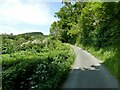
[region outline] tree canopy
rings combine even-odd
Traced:
[[[64,6],[54,15],[59,18],[59,21],[54,22],[51,26],[50,31],[52,35],[63,42],[74,44],[79,43],[85,45],[91,45],[99,49],[100,48],[111,45],[111,46],[115,46],[119,39],[120,29],[120,16],[119,18],[120,12],[120,2],[78,2],[74,3],[68,2],[63,2]]]

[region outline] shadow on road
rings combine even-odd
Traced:
[[[109,72],[107,69],[106,70],[102,64],[98,66],[91,65],[91,67],[89,68],[75,69],[71,70],[71,71],[67,79],[62,86],[62,89],[64,90],[66,88],[74,88],[72,89],[78,88],[82,88],[80,89],[85,88],[83,89],[88,88],[95,88],[93,89],[98,88],[104,88],[100,90],[118,90],[118,83],[114,78]]]

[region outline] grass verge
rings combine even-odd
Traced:
[[[120,66],[119,63],[120,65],[119,58],[119,54],[118,50],[110,47],[102,48],[98,50],[97,50],[93,47],[85,47],[81,45],[78,46],[80,47],[92,54],[100,60],[104,62],[103,63],[112,74],[120,83],[120,74],[119,70]]]

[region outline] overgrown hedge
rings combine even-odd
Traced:
[[[3,82],[2,81],[3,86],[2,89],[5,90],[38,90],[48,88],[59,88],[59,87],[61,83],[66,77],[66,76],[68,73],[75,58],[75,56],[72,49],[67,46],[56,41],[53,41],[53,43],[51,43],[51,49],[50,47],[46,48],[43,48],[40,53],[36,52],[32,51],[34,50],[28,51],[21,51],[14,53],[9,54],[5,54],[1,55],[2,59],[3,74],[2,78]]]

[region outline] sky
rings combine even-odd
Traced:
[[[54,13],[59,11],[60,7],[62,7],[62,2],[61,4],[60,0],[29,0],[0,0],[0,35],[1,33],[5,33],[9,34],[12,33],[16,35],[19,34],[29,32],[41,32],[46,35],[50,34],[49,33],[49,30],[51,25],[54,21],[58,21],[56,20],[58,19],[53,16],[56,14]]]

